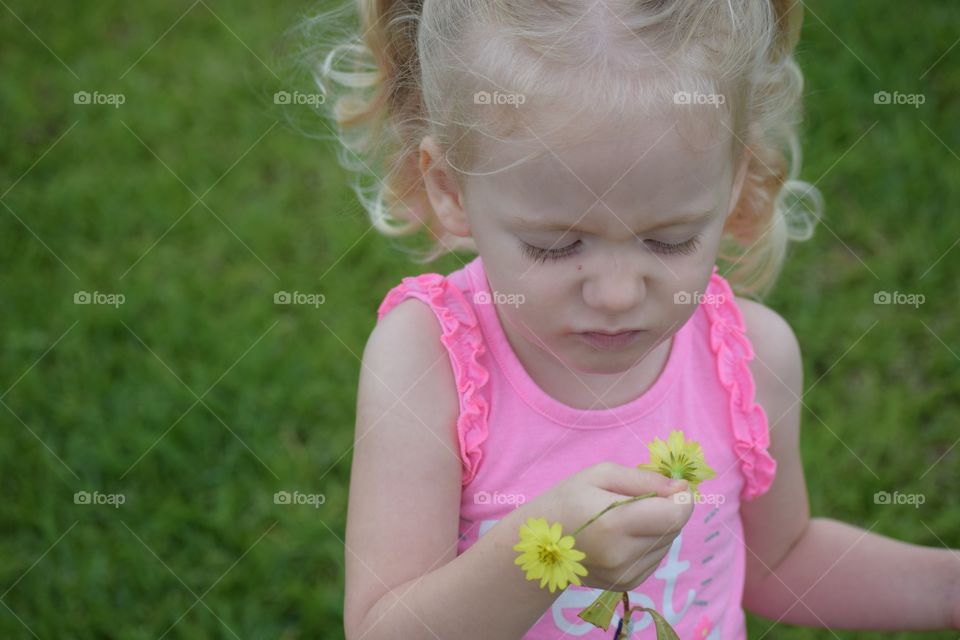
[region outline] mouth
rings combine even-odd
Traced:
[[[629,330],[615,333],[599,332],[579,332],[576,335],[593,348],[601,350],[611,350],[625,347],[633,343],[643,332],[642,330]]]

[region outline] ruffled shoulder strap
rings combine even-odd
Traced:
[[[710,346],[715,355],[719,379],[728,392],[730,400],[730,413],[735,443],[735,452],[741,463],[741,468],[745,482],[739,498],[744,501],[749,501],[767,491],[773,481],[777,464],[767,450],[769,443],[769,434],[767,417],[762,407],[754,402],[755,390],[754,379],[748,364],[755,356],[751,343],[746,335],[746,328],[731,287],[715,264],[702,305],[710,322],[709,337]]]
[[[416,276],[406,277],[385,296],[377,311],[378,321],[395,306],[407,298],[416,298],[428,304],[436,316],[442,329],[441,341],[447,349],[451,362],[459,398],[459,415],[457,421],[457,431],[463,470],[462,485],[466,485],[474,478],[482,458],[481,444],[487,439],[489,406],[484,390],[490,374],[478,359],[486,350],[475,312],[459,288],[443,275],[435,273],[426,273]]]

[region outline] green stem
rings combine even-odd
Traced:
[[[616,607],[617,592],[605,590],[594,602],[578,614],[580,618],[603,630],[607,630]],[[657,491],[653,491],[637,496],[613,502],[574,531],[572,535],[574,538],[583,530],[607,512],[616,507],[650,497],[658,495]],[[619,592],[624,605],[624,619],[629,622],[629,596],[627,592]]]
[[[589,525],[595,521],[605,513],[614,508],[622,505],[642,499],[659,495],[655,490],[654,492],[650,492],[626,499],[613,502],[582,525],[572,533],[574,537]]]

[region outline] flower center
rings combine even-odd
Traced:
[[[540,561],[546,564],[555,565],[559,563],[559,548],[556,544],[551,542],[541,546],[539,550],[539,557]]]
[[[671,451],[670,456],[669,473],[671,478],[678,479],[691,479],[692,472],[695,467],[694,463],[688,457],[684,452],[677,452]]]

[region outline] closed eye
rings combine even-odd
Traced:
[[[547,260],[561,260],[574,254],[581,243],[581,239],[576,241],[567,246],[555,249],[546,249],[521,241],[521,250],[523,255],[536,262],[543,263]],[[654,240],[647,241],[655,252],[667,255],[676,254],[682,254],[687,255],[695,253],[699,247],[700,237],[699,235],[680,243],[666,243]]]
[[[652,240],[648,241],[654,245],[656,252],[667,254],[683,254],[687,255],[695,253],[699,247],[699,235],[686,241],[676,244],[664,243]]]
[[[543,263],[548,259],[555,260],[560,260],[573,254],[581,242],[580,239],[564,247],[557,249],[546,249],[521,241],[521,251],[527,257],[536,262]]]

